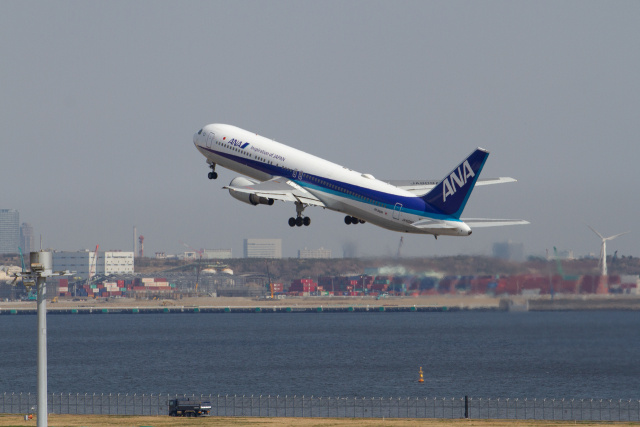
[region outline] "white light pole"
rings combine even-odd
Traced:
[[[37,357],[37,427],[48,427],[47,390],[47,343],[46,304],[46,277],[65,275],[71,275],[72,273],[68,271],[52,272],[52,253],[44,251],[30,252],[30,265],[31,271],[23,271],[15,276],[28,278],[24,283],[33,285],[35,282],[37,293],[37,319],[38,329],[37,334],[38,338]]]

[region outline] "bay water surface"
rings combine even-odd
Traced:
[[[59,393],[135,393],[340,396],[374,397],[437,396],[572,398],[640,398],[640,312],[536,312],[518,313],[465,311],[461,312],[357,313],[93,314],[48,315],[48,391]],[[36,392],[37,366],[36,315],[5,315],[0,317],[0,392]],[[420,366],[424,372],[425,383],[418,384]]]

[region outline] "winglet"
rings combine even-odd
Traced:
[[[466,205],[466,204],[489,154],[489,152],[481,148],[478,148],[473,152],[428,193],[422,197],[424,201],[444,214],[459,218]]]

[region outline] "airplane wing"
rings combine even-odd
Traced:
[[[519,225],[523,225],[530,224],[527,220],[509,219],[465,219],[461,218],[461,221],[465,222],[468,226],[472,228],[493,227],[498,226]]]
[[[438,184],[440,181],[432,180],[389,180],[384,182],[386,182],[399,188],[401,188],[414,194],[419,196],[425,194]],[[497,178],[478,179],[475,185],[478,186],[512,182],[516,182],[516,179],[508,177],[501,177]]]
[[[224,188],[239,193],[253,194],[259,197],[261,197],[290,202],[300,202],[307,205],[326,207],[325,204],[312,194],[294,182],[282,177],[276,177],[270,180],[250,185],[242,186],[236,186],[230,185],[222,187]]]

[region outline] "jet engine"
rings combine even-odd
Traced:
[[[255,206],[259,204],[270,205],[274,205],[274,200],[270,198],[260,197],[254,194],[235,191],[231,188],[229,188],[230,195],[236,199],[245,203],[250,204]],[[235,177],[231,182],[228,187],[241,187],[253,185],[257,184],[260,182],[248,178],[242,177]]]

